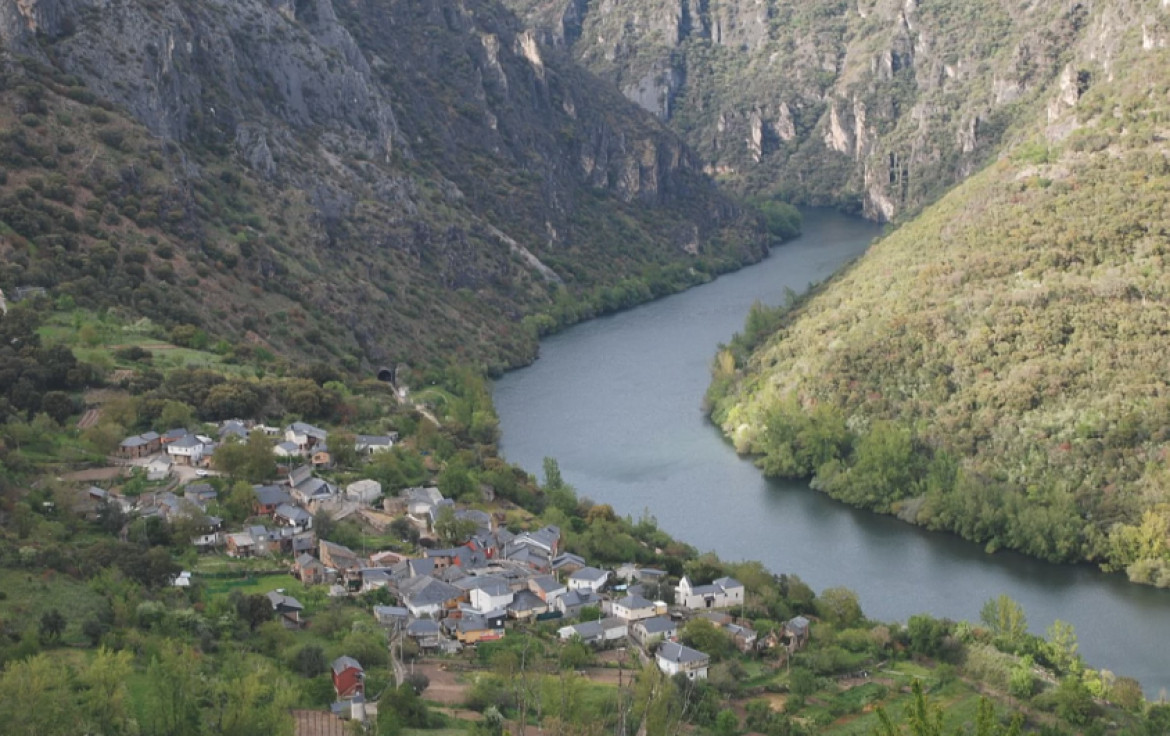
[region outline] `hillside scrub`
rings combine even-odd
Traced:
[[[1164,275],[1170,232],[1170,170],[1157,123],[1167,115],[1166,51],[1131,51],[1111,83],[1090,86],[1052,129],[1032,129],[1011,152],[876,245],[862,260],[792,308],[768,316],[777,326],[768,337],[735,340],[717,359],[708,407],[740,451],[755,454],[768,474],[812,478],[814,486],[841,500],[936,529],[948,530],[994,549],[1011,548],[1054,562],[1092,561],[1144,583],[1170,587],[1170,508],[1164,459],[1170,447],[1170,406],[1164,381],[1170,301]]]

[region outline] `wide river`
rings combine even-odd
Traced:
[[[976,621],[984,601],[1004,592],[1023,605],[1032,631],[1042,634],[1055,618],[1074,623],[1082,651],[1091,666],[1138,678],[1151,697],[1170,687],[1170,591],[1136,586],[1084,566],[1056,566],[1008,553],[986,555],[979,546],[840,504],[800,483],[766,480],[750,461],[739,457],[699,410],[716,347],[740,328],[752,302],[779,303],[786,287],[800,291],[863,252],[880,230],[868,222],[823,210],[805,211],[804,236],[776,248],[765,261],[691,290],[621,313],[582,324],[543,341],[538,362],[503,376],[494,387],[494,400],[501,419],[503,455],[539,476],[543,457],[556,457],[565,478],[582,495],[636,517],[648,508],[664,530],[704,551],[711,549],[727,560],[758,559],[775,572],[795,573],[817,590],[842,585],[857,591],[867,616],[900,621],[916,613]]]

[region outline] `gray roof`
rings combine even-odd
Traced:
[[[339,674],[344,671],[351,668],[355,668],[360,671],[364,671],[360,663],[354,658],[347,656],[341,656],[332,662],[332,669],[335,674]]]
[[[529,590],[521,590],[516,593],[512,602],[507,606],[508,610],[523,612],[547,607],[547,604]]]
[[[810,623],[808,619],[803,616],[797,616],[787,622],[785,626],[787,629],[796,633],[802,633],[808,630]]]
[[[121,443],[121,447],[136,447],[145,445],[149,442],[142,437],[137,435],[136,436],[126,437]]]
[[[563,553],[552,559],[552,569],[556,570],[566,565],[575,564],[583,567],[587,565],[586,560],[578,555],[571,553]]]
[[[575,580],[595,582],[605,579],[606,572],[594,567],[585,567],[576,571],[570,575],[569,580]]]
[[[307,553],[303,553],[295,559],[296,564],[303,568],[314,564],[321,565],[321,563],[313,556]]]
[[[708,661],[709,656],[699,651],[674,642],[665,642],[660,645],[656,655],[668,661],[687,663],[694,663]]]
[[[461,597],[462,592],[454,586],[434,578],[426,577],[413,579],[418,582],[408,586],[403,592],[403,597],[410,605],[418,607],[439,604]]]
[[[185,448],[192,448],[203,445],[202,441],[195,435],[191,434],[184,434],[184,435],[172,443],[170,447]]]
[[[407,636],[417,637],[434,636],[440,634],[440,627],[439,623],[430,619],[419,619],[409,623],[406,629]]]
[[[571,608],[591,604],[599,599],[593,593],[585,591],[570,591],[559,599],[561,605],[567,608]]]
[[[282,503],[275,510],[274,515],[282,517],[296,523],[311,521],[312,515],[302,508],[286,503]]]
[[[634,595],[629,595],[616,602],[619,604],[630,609],[653,607],[654,603],[640,596]]]
[[[570,627],[577,635],[586,640],[603,636],[604,630],[600,621],[590,621],[577,624]]]
[[[176,440],[188,435],[188,430],[184,428],[176,428],[166,431],[163,435],[164,438]]]
[[[736,588],[744,588],[743,584],[731,577],[722,577],[713,581],[714,585],[718,586],[724,590],[728,590]]]
[[[282,488],[278,486],[262,485],[258,485],[253,487],[258,503],[264,506],[278,505],[291,503],[291,496]]]
[[[355,444],[367,446],[391,446],[393,443],[393,438],[386,435],[364,435],[358,434],[355,439]]]
[[[400,618],[404,619],[408,617],[409,613],[407,609],[403,607],[391,606],[373,606],[373,613],[378,619],[395,618]]]
[[[141,434],[140,437],[145,440],[149,442],[160,439],[160,436],[157,432],[149,431]]]
[[[662,634],[668,631],[671,631],[677,628],[677,624],[667,616],[658,616],[642,620],[639,624],[647,633],[653,635],[658,634]]]
[[[540,575],[532,578],[530,582],[546,593],[565,588],[564,584],[560,583],[553,575]]]
[[[276,445],[276,447],[282,449],[287,454],[295,454],[301,450],[297,444],[290,441],[285,441]]]
[[[296,599],[290,596],[285,595],[276,591],[271,591],[266,594],[274,609],[284,608],[288,609],[303,610],[304,606]]]
[[[301,434],[321,440],[326,439],[327,432],[312,425],[302,422],[294,422],[285,429],[291,429],[294,433]]]

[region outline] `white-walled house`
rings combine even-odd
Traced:
[[[689,679],[707,679],[709,656],[699,651],[674,642],[664,641],[659,647],[656,653],[656,662],[660,670],[670,676],[681,673],[686,675]]]
[[[167,454],[178,464],[193,466],[201,463],[206,449],[204,442],[194,434],[188,434],[166,446]]]
[[[630,595],[613,602],[612,607],[613,615],[628,621],[635,621],[654,617],[660,613],[655,603],[636,595]]]
[[[345,496],[349,499],[368,505],[372,504],[375,501],[382,495],[382,487],[379,482],[371,479],[363,479],[349,484],[345,490]]]
[[[505,608],[514,601],[514,593],[505,581],[497,579],[488,579],[477,587],[472,589],[469,594],[470,604],[477,612],[484,613],[498,609]]]
[[[594,567],[585,567],[571,574],[567,580],[567,586],[570,591],[583,591],[596,592],[605,586],[609,579],[610,575],[609,571],[600,570]]]
[[[718,578],[709,585],[694,586],[685,575],[676,586],[676,603],[681,606],[692,609],[723,608],[741,605],[744,601],[744,594],[745,590],[743,584],[729,577]]]

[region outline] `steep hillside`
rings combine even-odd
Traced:
[[[241,344],[360,365],[367,361],[459,358],[499,367],[531,359],[540,329],[665,293],[762,257],[767,245],[759,221],[716,192],[683,142],[599,80],[541,47],[504,8],[490,2],[284,0],[133,0],[111,4],[87,0],[0,1],[3,133],[0,138],[1,289],[41,285],[84,306],[129,306],[169,326],[191,324]]]
[[[914,0],[608,0],[509,0],[550,43],[562,43],[589,67],[617,83],[626,95],[677,129],[722,179],[750,194],[778,193],[805,201],[859,207],[867,216],[884,221],[921,208],[987,162],[1003,142],[1006,130],[1029,113],[1041,90],[1065,67],[1070,48],[1085,31],[1091,5],[1079,2],[990,0],[921,2]]]
[[[742,451],[759,454],[768,473],[813,476],[818,487],[840,499],[985,543],[989,549],[1009,547],[1055,561],[1093,560],[1140,581],[1170,586],[1170,495],[1166,462],[1170,448],[1170,301],[1166,260],[1170,251],[1170,26],[1166,2],[1098,5],[1068,71],[1052,88],[1032,133],[998,161],[874,247],[858,264],[786,314],[755,313],[748,332],[718,360],[712,392],[714,415]]]

